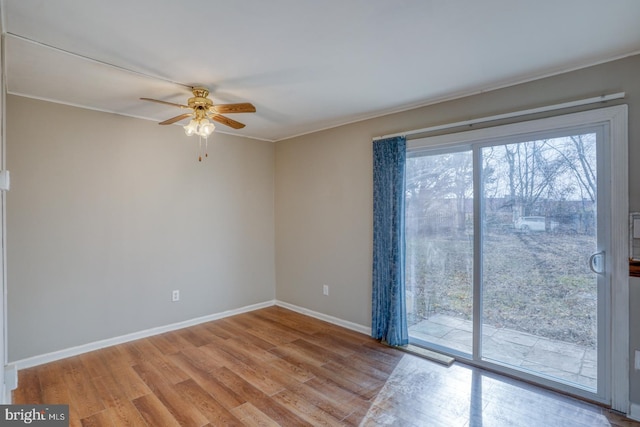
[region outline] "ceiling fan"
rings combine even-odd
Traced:
[[[192,92],[194,96],[188,99],[187,105],[170,102],[148,98],[139,98],[142,100],[149,101],[185,109],[192,110],[191,111],[168,119],[159,123],[161,125],[167,125],[175,123],[188,118],[191,118],[190,122],[183,127],[188,136],[195,135],[199,136],[199,161],[202,161],[202,141],[204,137],[204,156],[208,158],[207,149],[207,139],[215,129],[215,125],[210,120],[220,123],[235,129],[240,129],[246,126],[244,124],[222,115],[232,113],[252,113],[256,111],[255,107],[250,103],[223,104],[215,105],[212,100],[208,98],[209,90],[203,87],[193,87]]]
[[[209,90],[203,87],[193,87],[192,90],[194,96],[188,99],[187,105],[170,102],[148,98],[139,98],[142,100],[154,102],[190,110],[192,111],[171,118],[159,123],[161,125],[169,125],[190,117],[192,118],[190,124],[185,127],[185,131],[190,135],[188,127],[193,123],[194,125],[192,134],[200,134],[196,126],[201,126],[206,134],[208,119],[212,120],[235,129],[240,129],[246,126],[244,124],[226,117],[221,114],[240,113],[252,113],[256,111],[255,107],[250,103],[223,104],[215,105],[212,100],[208,98]],[[205,135],[208,136],[213,130],[213,129]],[[214,124],[210,124],[212,128]]]

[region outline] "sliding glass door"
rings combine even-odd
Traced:
[[[406,279],[407,317],[411,336],[416,339],[426,341],[438,349],[449,349],[465,354],[472,354],[473,336],[473,267],[474,263],[473,240],[474,227],[473,206],[473,153],[467,150],[412,156],[407,157],[406,176]]]
[[[479,151],[482,162],[480,177],[482,185],[481,211],[482,225],[481,252],[482,256],[481,299],[482,338],[480,352],[482,359],[591,390],[597,390],[598,322],[604,318],[598,309],[604,299],[604,286],[597,285],[602,276],[591,269],[601,260],[598,253],[604,242],[598,243],[598,132],[594,130],[576,130],[566,135],[482,147]]]
[[[439,144],[433,149],[427,144],[409,151],[406,174],[406,301],[410,340],[415,344],[446,352],[464,360],[599,400],[606,399],[606,388],[599,382],[606,376],[609,341],[603,338],[609,324],[606,254],[609,246],[607,228],[609,207],[600,187],[607,182],[605,124],[595,124],[569,128],[553,129],[495,138],[465,139],[460,143]]]

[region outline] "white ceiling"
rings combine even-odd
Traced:
[[[187,86],[202,85],[209,87],[215,103],[253,102],[258,112],[254,114],[235,114],[230,117],[247,125],[243,130],[217,130],[265,140],[278,140],[367,118],[582,67],[640,52],[640,1],[634,0],[271,0],[0,0],[6,47],[7,81],[9,93],[158,121],[180,114],[179,109],[138,100],[142,96],[183,104],[191,94]]]

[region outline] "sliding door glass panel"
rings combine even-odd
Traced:
[[[597,385],[598,277],[589,268],[589,258],[597,249],[597,218],[596,133],[577,133],[567,136],[486,147],[481,149],[482,165],[482,289],[482,329],[481,358],[541,376],[595,390]]]
[[[473,327],[473,156],[470,150],[443,154],[425,155],[415,154],[407,159],[406,174],[406,304],[410,338],[413,342],[426,343],[430,346],[464,354],[472,354]]]

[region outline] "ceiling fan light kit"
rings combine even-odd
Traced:
[[[193,119],[186,125],[183,127],[187,136],[197,135],[201,137],[207,138],[212,134],[215,129],[215,125],[205,118],[199,120]]]
[[[202,138],[205,138],[205,148],[207,143],[207,138],[215,131],[215,125],[210,121],[212,120],[235,129],[240,129],[246,126],[244,124],[228,118],[220,114],[223,113],[252,113],[256,111],[255,107],[249,103],[225,104],[214,105],[212,100],[208,98],[209,90],[203,87],[193,87],[192,92],[194,96],[188,99],[187,105],[180,104],[148,98],[141,98],[141,100],[149,101],[163,104],[185,109],[191,109],[192,112],[182,114],[158,123],[161,125],[167,125],[175,123],[188,118],[191,118],[190,122],[183,127],[186,135],[190,136],[195,135],[199,136],[200,141],[199,145],[200,147],[199,162],[202,158]],[[205,157],[209,157],[208,156],[205,149]]]

